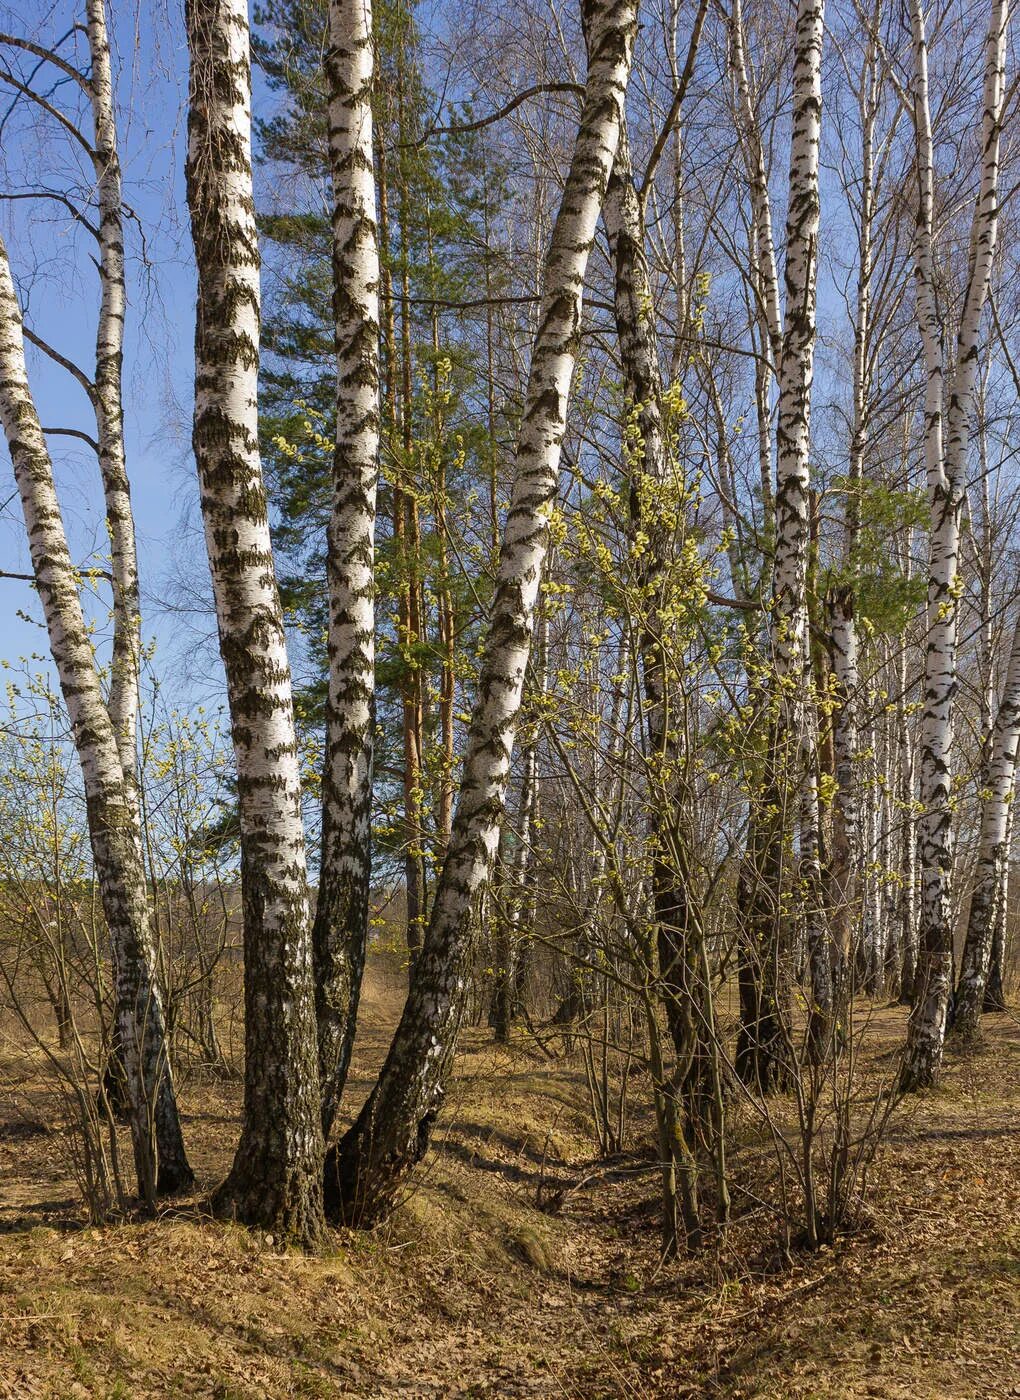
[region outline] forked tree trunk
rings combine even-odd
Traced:
[[[111,717],[103,698],[54,483],[52,466],[27,379],[21,317],[5,245],[0,239],[0,409],[24,514],[34,573],[56,667],[84,780],[91,847],[112,945],[116,992],[116,1029],[130,1102],[130,1120],[139,1194],[150,1204],[157,1194],[186,1190],[193,1179],[184,1148],[169,1062],[149,914],[145,874],[140,855],[134,798],[126,778]]]
[[[409,1171],[425,1152],[450,1071],[464,1009],[474,916],[496,852],[515,730],[529,657],[554,502],[570,386],[577,356],[584,277],[605,190],[616,149],[636,25],[635,0],[581,0],[590,56],[581,119],[566,185],[546,261],[542,307],[518,443],[515,486],[509,510],[454,821],[424,943],[416,961],[407,1002],[380,1078],[354,1125],[326,1159],[327,1208],[332,1217],[363,1224],[386,1215]]]
[[[330,615],[327,649],[329,661],[319,889],[313,932],[323,1133],[329,1135],[349,1067],[367,942],[371,875],[371,826],[374,705],[374,538],[379,445],[379,261],[376,230],[372,122],[373,44],[370,0],[330,0],[330,47],[325,61],[329,88],[329,143],[333,185],[333,298],[338,379],[331,511],[327,534],[327,579]]]
[[[981,129],[981,169],[971,231],[968,282],[957,335],[956,354],[943,441],[943,397],[942,327],[937,303],[933,245],[934,209],[934,163],[928,83],[928,54],[921,0],[911,0],[910,10],[915,60],[913,86],[915,130],[917,134],[919,199],[915,264],[918,316],[926,360],[925,451],[932,524],[928,590],[928,626],[920,766],[919,854],[921,890],[919,966],[900,1085],[907,1091],[932,1084],[940,1073],[953,974],[952,870],[953,860],[951,766],[957,675],[957,593],[960,517],[966,479],[970,416],[973,405],[981,319],[989,285],[997,236],[999,153],[1008,11],[1006,0],[992,0],[986,43]]]
[[[321,1166],[323,1152],[310,926],[299,771],[290,674],[269,532],[268,507],[259,456],[257,398],[260,320],[259,256],[252,188],[249,31],[246,0],[187,0],[186,17],[190,59],[187,190],[198,277],[194,442],[202,512],[226,682],[238,783],[245,966],[245,1086],[242,1134],[231,1172],[213,1199],[217,1212],[309,1244],[322,1229]]]
[[[991,737],[991,751],[982,806],[979,850],[959,980],[956,988],[954,1030],[963,1039],[977,1034],[988,980],[993,935],[998,919],[998,903],[1003,897],[1003,871],[1008,859],[1007,840],[1010,808],[1015,785],[1020,729],[1020,620],[1014,631],[1004,686]]]

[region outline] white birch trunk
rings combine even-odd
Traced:
[[[862,849],[859,794],[857,709],[859,677],[857,632],[854,614],[854,595],[851,587],[833,589],[828,599],[830,657],[835,685],[836,708],[833,720],[833,749],[836,786],[833,815],[833,851],[830,863],[830,906],[836,950],[841,965],[845,965],[851,951],[851,944],[859,919]]]
[[[515,730],[535,624],[539,590],[548,548],[550,514],[555,500],[570,386],[577,358],[584,279],[601,205],[617,147],[636,24],[635,0],[581,0],[590,60],[579,127],[567,180],[546,259],[542,303],[518,443],[515,483],[508,516],[452,831],[424,942],[416,963],[407,1003],[379,1080],[352,1129],[327,1157],[326,1186],[329,1212],[349,1221],[367,1221],[387,1213],[406,1174],[424,1153],[444,1093],[463,1013],[474,917],[497,847]]]
[[[799,0],[794,53],[793,106],[786,241],[784,322],[778,376],[777,464],[771,644],[775,678],[775,713],[763,806],[770,814],[755,872],[749,923],[762,981],[761,1007],[750,1025],[745,1011],[737,1066],[763,1088],[778,1086],[793,1071],[787,1060],[792,897],[786,835],[800,812],[810,831],[819,829],[811,790],[816,758],[803,722],[809,677],[806,580],[810,540],[810,408],[815,332],[821,95],[821,60],[824,31],[824,7],[820,0]],[[808,902],[816,911],[820,902],[817,865],[810,841],[804,877],[812,884]],[[825,1016],[823,986],[816,987],[817,1010]],[[821,965],[815,948],[812,966]]]
[[[28,382],[21,316],[5,245],[0,239],[0,410],[23,510],[36,584],[85,786],[89,831],[104,913],[110,931],[116,986],[116,1032],[129,1098],[133,1147],[140,1196],[150,1204],[157,1194],[186,1189],[193,1180],[184,1149],[166,1045],[144,871],[141,860],[134,799],[125,774],[111,718],[103,698],[53,478],[52,466]]]
[[[376,224],[371,96],[374,63],[371,0],[330,0],[330,48],[325,62],[329,86],[329,137],[333,187],[333,295],[338,380],[332,506],[327,535],[327,583],[329,592],[328,683],[319,888],[313,935],[323,1131],[328,1136],[347,1075],[367,943],[371,873],[371,832],[374,702],[374,543],[380,423],[379,384],[379,261]]]
[[[999,151],[1008,11],[1008,0],[992,0],[986,44],[981,129],[981,167],[972,225],[968,282],[960,319],[943,445],[943,363],[933,255],[934,165],[928,80],[927,44],[921,0],[911,0],[910,10],[915,62],[913,89],[915,130],[917,135],[919,197],[915,265],[918,316],[926,361],[925,452],[932,522],[928,590],[928,626],[920,766],[920,797],[924,809],[919,822],[920,906],[920,955],[914,1008],[910,1020],[901,1084],[907,1090],[932,1084],[940,1073],[953,974],[951,757],[957,676],[957,586],[961,508],[966,484],[968,438],[976,380],[980,324],[989,285],[998,227]]]
[[[1007,862],[1009,813],[1014,793],[1020,732],[1020,620],[1015,627],[1003,690],[992,733],[985,791],[982,803],[979,849],[959,980],[956,991],[954,1028],[961,1037],[972,1037],[978,1030],[988,978],[992,940],[998,914],[998,903],[1003,897],[1003,870]]]
[[[113,81],[104,0],[87,0],[87,34],[92,63],[89,84],[94,130],[94,160],[98,197],[101,296],[96,343],[95,406],[100,466],[111,549],[114,614],[114,632],[109,707],[123,767],[133,797],[137,778],[137,724],[141,643],[139,587],[134,526],[125,453],[122,398],[123,339],[127,304],[123,221],[122,180],[118,149]]]
[[[231,720],[240,812],[245,969],[245,1093],[242,1135],[231,1172],[213,1200],[217,1211],[307,1243],[321,1231],[322,1142],[311,941],[299,770],[290,675],[268,523],[268,506],[259,456],[257,395],[260,323],[259,255],[252,185],[249,29],[246,0],[187,0],[186,16],[190,58],[187,190],[198,277],[194,444],[206,541]]]

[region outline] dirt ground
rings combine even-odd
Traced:
[[[190,1076],[183,1085],[185,1133],[199,1180],[199,1194],[152,1221],[96,1229],[84,1225],[56,1100],[42,1055],[0,1043],[0,1397],[190,1397],[242,1400],[284,1397],[903,1397],[1020,1397],[1020,1028],[1012,1017],[987,1018],[985,1043],[977,1054],[951,1056],[943,1086],[898,1108],[868,1184],[866,1224],[834,1247],[777,1264],[768,1214],[744,1206],[726,1241],[701,1256],[665,1266],[659,1261],[656,1178],[640,1113],[633,1150],[607,1164],[595,1160],[580,1056],[543,1053],[531,1039],[499,1052],[484,1031],[469,1031],[433,1152],[392,1222],[372,1235],[337,1234],[323,1257],[280,1252],[267,1238],[200,1218],[200,1201],[226,1170],[236,1141],[240,1084]],[[382,1054],[400,1005],[400,978],[379,961],[370,971],[350,1101],[356,1104]],[[870,1020],[869,1054],[888,1057],[903,1035],[903,1010],[881,1007]],[[763,1147],[744,1134],[748,1154]]]

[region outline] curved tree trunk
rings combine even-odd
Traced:
[[[21,315],[4,243],[0,239],[0,409],[23,509],[35,578],[84,781],[91,846],[112,945],[116,988],[116,1030],[130,1102],[130,1120],[139,1194],[149,1204],[157,1194],[188,1189],[193,1179],[184,1148],[168,1056],[149,914],[145,874],[140,855],[134,795],[127,782],[111,718],[102,695],[53,478],[52,466],[27,379]]]
[[[328,1213],[351,1223],[365,1223],[385,1216],[409,1171],[425,1152],[450,1071],[463,1012],[474,916],[497,846],[516,723],[532,641],[540,584],[548,547],[548,523],[555,496],[570,385],[577,356],[584,279],[600,209],[616,149],[636,25],[635,0],[581,0],[589,51],[588,75],[575,149],[546,260],[543,300],[518,444],[516,479],[508,516],[455,817],[425,939],[416,962],[407,1002],[380,1078],[354,1125],[325,1161]]]
[[[349,1068],[367,942],[371,875],[371,826],[374,708],[374,541],[379,442],[379,262],[376,231],[371,95],[374,74],[370,0],[330,0],[330,47],[325,63],[330,92],[329,143],[333,183],[333,297],[338,380],[332,506],[327,535],[327,581],[329,593],[328,676],[320,876],[313,935],[323,1134],[329,1135]]]
[[[322,1228],[321,1181],[322,1142],[310,925],[296,735],[282,613],[275,576],[258,442],[257,390],[260,321],[259,258],[252,189],[249,32],[246,0],[187,0],[186,14],[190,59],[187,190],[198,277],[194,441],[202,512],[226,682],[238,783],[245,966],[245,1090],[242,1135],[231,1172],[214,1197],[215,1210],[303,1242],[313,1242]]]

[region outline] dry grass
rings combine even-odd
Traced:
[[[900,1110],[871,1183],[868,1230],[781,1273],[767,1273],[763,1222],[747,1217],[720,1253],[662,1268],[657,1257],[656,1180],[639,1153],[617,1170],[571,1191],[593,1165],[579,1060],[549,1059],[527,1044],[499,1053],[481,1032],[467,1035],[447,1113],[415,1190],[386,1228],[369,1236],[339,1235],[325,1258],[279,1253],[261,1237],[200,1219],[194,1202],[149,1222],[83,1229],[56,1117],[59,1105],[40,1056],[9,1050],[0,1074],[0,1397],[216,1397],[227,1400],[305,1396],[794,1397],[1020,1397],[1020,1033],[1013,1021],[997,1017],[980,1054],[953,1058],[943,1087]],[[185,1130],[203,1191],[226,1170],[236,1137],[239,1084],[194,1079],[184,1087]],[[369,979],[351,1103],[370,1082],[399,1006],[400,978],[391,966],[377,960]],[[880,1053],[903,1035],[902,1011],[890,1008],[874,1015],[870,1043]],[[540,1190],[567,1190],[562,1209],[552,1216],[535,1207]]]

